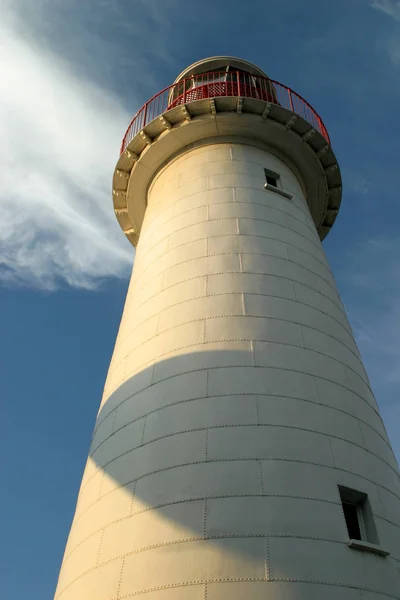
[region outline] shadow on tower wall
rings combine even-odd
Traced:
[[[249,344],[249,349],[194,352],[162,360],[134,375],[112,393],[99,412],[66,555],[74,551],[75,546],[98,531],[102,536],[98,552],[100,564],[124,556],[126,565],[135,562],[139,587],[146,589],[149,581],[160,581],[167,586],[186,585],[189,581],[236,580],[245,579],[258,580],[329,581],[338,586],[337,598],[341,597],[340,586],[365,587],[365,579],[349,569],[341,570],[341,561],[364,573],[378,560],[382,569],[368,587],[389,594],[395,577],[383,559],[347,548],[347,532],[337,487],[337,483],[367,492],[378,522],[384,511],[375,483],[389,487],[400,496],[398,481],[394,475],[395,466],[382,462],[382,481],[371,482],[371,460],[378,460],[360,446],[359,429],[360,418],[383,437],[380,419],[373,407],[356,393],[337,381],[330,381],[318,375],[318,362],[309,361],[306,368],[267,366],[260,352],[257,365]],[[310,598],[309,585],[303,595],[294,592],[286,598]],[[354,470],[353,452],[366,463]],[[323,592],[315,585],[315,599]],[[332,392],[324,394],[317,392],[324,387]]]

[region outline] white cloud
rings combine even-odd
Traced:
[[[369,5],[373,8],[382,12],[396,20],[400,22],[400,1],[396,0],[375,0]]]
[[[100,279],[109,276],[127,276],[134,252],[121,232],[113,214],[111,196],[111,177],[118,155],[121,138],[130,119],[116,98],[104,89],[76,75],[71,67],[38,43],[34,43],[10,19],[1,23],[2,55],[0,70],[0,135],[0,280],[12,284],[27,284],[50,289],[56,288],[63,281],[72,286],[95,287]]]

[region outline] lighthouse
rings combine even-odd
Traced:
[[[134,266],[58,582],[56,600],[266,600],[387,600],[400,598],[400,485],[398,467],[321,242],[335,223],[342,195],[341,175],[326,127],[310,104],[287,86],[270,79],[259,67],[245,60],[223,56],[204,59],[185,69],[169,87],[156,94],[135,115],[125,134],[113,179],[113,204],[120,227],[136,250]]]

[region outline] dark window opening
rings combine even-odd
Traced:
[[[277,187],[277,180],[274,178],[267,175],[266,178],[267,184],[272,186]]]
[[[272,171],[268,169],[264,169],[267,184],[274,187],[278,188],[278,184],[279,174]]]
[[[342,502],[343,509],[346,523],[348,532],[351,539],[361,540],[361,533],[358,518],[357,509],[357,505],[345,502]]]
[[[349,538],[355,540],[360,540],[374,544],[379,544],[376,528],[370,504],[368,497],[365,493],[338,485],[341,501]]]

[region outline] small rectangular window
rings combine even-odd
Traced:
[[[273,192],[282,196],[290,200],[293,198],[293,195],[283,190],[281,182],[279,182],[280,178],[279,174],[269,169],[264,168],[265,178],[266,176],[266,182],[264,185],[264,189],[268,190],[269,192]]]
[[[373,544],[379,544],[377,533],[370,505],[367,494],[339,485],[339,490],[343,511],[348,533],[350,539],[357,540],[361,540]]]
[[[274,187],[278,188],[278,180],[280,176],[279,174],[275,172],[265,168],[264,170],[267,184]]]

